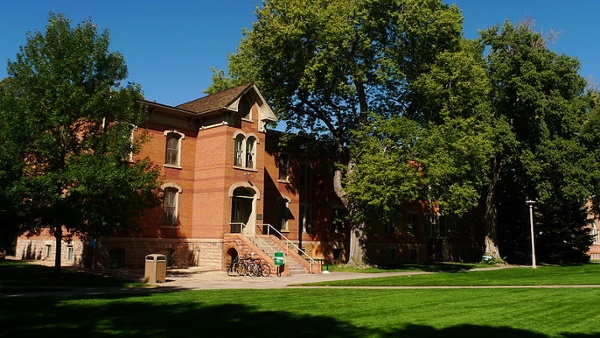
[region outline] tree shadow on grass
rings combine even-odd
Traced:
[[[276,337],[399,337],[432,338],[451,337],[476,337],[497,338],[511,337],[542,338],[549,337],[539,333],[507,327],[494,327],[470,325],[462,325],[439,329],[430,326],[408,324],[402,327],[361,327],[333,317],[277,311],[267,311],[243,304],[226,304],[212,305],[205,303],[199,295],[182,292],[165,299],[157,294],[150,297],[143,295],[111,295],[57,298],[53,297],[3,299],[0,309],[0,337],[31,336],[35,335],[52,336],[64,335],[90,338],[107,336],[146,337],[259,337],[263,338]],[[583,335],[565,334],[569,338],[599,337],[600,333]]]
[[[415,271],[438,272],[464,272],[472,269],[475,267],[471,264],[452,263],[436,262],[430,262],[432,263],[412,264],[407,264],[391,266],[381,266],[381,269],[386,270],[400,270]]]

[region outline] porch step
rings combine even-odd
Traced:
[[[279,247],[268,237],[261,237],[259,238],[251,238],[250,240],[258,247],[267,254],[270,258],[274,260],[274,253],[280,251]],[[289,272],[293,275],[302,274],[307,274],[308,272],[301,263],[297,262],[294,257],[284,252],[285,263]]]

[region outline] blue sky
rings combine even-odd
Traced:
[[[241,38],[243,27],[250,28],[255,19],[254,10],[257,0],[105,0],[101,1],[67,0],[29,0],[11,1],[7,0],[0,3],[0,79],[6,77],[6,60],[15,60],[19,47],[25,45],[27,32],[45,29],[49,12],[62,13],[72,20],[73,25],[89,18],[102,29],[108,29],[111,37],[111,50],[121,52],[125,57],[129,70],[129,80],[141,85],[146,99],[170,105],[176,105],[203,96],[203,92],[211,83],[211,67],[225,69],[227,65],[227,55],[235,52]],[[484,29],[507,20],[516,23],[528,18],[536,22],[536,30],[544,32],[556,31],[560,33],[558,40],[549,46],[554,51],[578,58],[582,64],[581,75],[595,83],[600,83],[600,0],[443,0],[449,4],[455,3],[462,11],[464,16],[464,35],[468,38],[476,38],[478,29]]]

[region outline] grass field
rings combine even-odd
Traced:
[[[600,285],[600,264],[584,264],[586,265],[562,266],[539,266],[536,270],[529,267],[518,267],[502,269],[486,269],[471,271],[463,269],[451,270],[447,273],[423,274],[408,276],[372,278],[342,281],[335,281],[313,284],[317,285],[340,286],[530,286],[553,285]]]
[[[127,295],[98,295],[84,296],[0,298],[0,337],[30,336],[34,335],[88,337],[360,337],[572,337],[600,337],[600,312],[597,305],[600,298],[600,288],[553,288],[433,289],[408,290],[404,289],[345,289],[325,288],[257,290],[213,290]],[[431,276],[437,276],[434,284],[443,285],[458,278],[461,285],[493,284],[500,280],[506,285],[599,284],[600,268],[597,264],[568,267],[541,267],[535,270],[523,268],[447,273],[428,275],[396,277],[401,280],[410,280],[412,285],[432,285]],[[7,271],[4,264],[0,263],[0,291]],[[360,280],[363,285],[374,285],[380,282],[376,279]],[[385,278],[381,285],[399,285],[394,279]],[[20,272],[21,279],[26,277],[26,273]]]

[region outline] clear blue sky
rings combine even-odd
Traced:
[[[235,52],[241,38],[243,27],[250,28],[255,19],[254,10],[257,0],[104,0],[100,1],[66,0],[0,0],[0,79],[6,77],[6,61],[15,59],[20,47],[25,44],[27,32],[45,29],[49,12],[62,13],[72,20],[73,25],[89,18],[102,29],[108,29],[111,37],[111,50],[122,52],[129,68],[129,80],[141,85],[146,99],[166,104],[175,105],[203,96],[203,92],[211,83],[211,67],[225,69],[227,65],[227,55]],[[554,51],[578,58],[582,64],[581,75],[600,84],[600,0],[443,0],[450,4],[455,3],[462,11],[465,19],[464,34],[466,38],[475,38],[478,30],[502,23],[506,20],[516,23],[528,18],[536,22],[536,30],[546,32],[553,30],[560,32],[559,40],[549,46]]]

